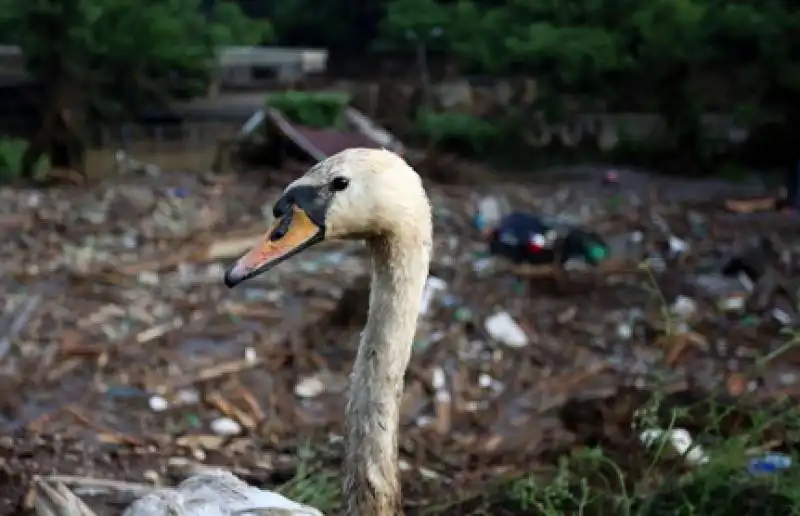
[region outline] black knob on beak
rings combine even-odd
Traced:
[[[276,218],[280,218],[284,216],[290,212],[294,201],[293,197],[291,193],[287,193],[278,200],[275,204],[273,208],[273,216]]]

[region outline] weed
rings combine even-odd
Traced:
[[[23,158],[28,148],[28,142],[22,139],[5,137],[0,140],[0,183],[10,183],[21,179],[23,175]],[[45,156],[41,156],[33,166],[32,173],[34,180],[42,180],[46,177],[50,167],[49,159]]]
[[[324,468],[317,462],[315,454],[309,443],[298,449],[298,466],[295,476],[278,489],[280,493],[297,502],[315,507],[326,515],[339,508],[341,504],[340,480],[341,475],[334,471]]]
[[[342,129],[346,127],[345,111],[350,100],[348,95],[340,93],[320,92],[289,91],[272,95],[267,100],[267,105],[280,111],[286,118],[295,123],[319,129]]]

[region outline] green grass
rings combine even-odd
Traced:
[[[297,502],[309,505],[317,508],[325,514],[329,514],[339,510],[341,503],[341,476],[338,472],[325,468],[318,463],[313,450],[309,444],[298,449],[298,466],[294,477],[279,488],[278,492]]]
[[[642,445],[636,467],[622,467],[601,448],[588,449],[561,459],[557,475],[548,482],[538,482],[530,478],[512,482],[503,496],[506,504],[510,502],[523,511],[533,508],[532,514],[552,516],[564,514],[592,515],[613,514],[637,516],[725,515],[744,514],[760,515],[800,514],[800,491],[797,472],[789,470],[772,475],[752,476],[746,471],[746,462],[777,426],[784,426],[784,431],[800,429],[800,414],[795,410],[771,415],[766,412],[754,415],[744,428],[732,435],[725,427],[732,413],[730,407],[706,403],[696,407],[711,410],[705,430],[694,436],[711,458],[708,464],[691,467],[684,465],[682,459],[674,455],[669,444],[664,439],[646,451]],[[672,407],[672,426],[697,421],[690,411]],[[665,427],[663,418],[655,418],[645,425],[645,417],[635,426],[642,428],[656,426],[656,419],[662,419],[660,426]]]
[[[793,468],[770,474],[752,475],[747,471],[747,461],[768,451],[787,453],[796,461],[797,444],[800,440],[800,408],[788,402],[757,405],[745,395],[737,399],[722,396],[694,399],[668,394],[656,386],[631,410],[626,443],[615,442],[580,447],[550,458],[551,465],[519,478],[500,479],[475,491],[457,490],[450,486],[436,486],[433,480],[405,477],[406,486],[426,484],[426,491],[438,494],[435,503],[419,504],[406,493],[407,514],[436,516],[457,515],[490,516],[521,515],[554,516],[570,515],[601,516],[779,516],[800,514],[800,470]],[[297,475],[281,490],[284,494],[300,502],[316,506],[326,514],[341,514],[340,472],[316,467],[311,449],[302,449]],[[656,428],[669,429],[685,427],[710,458],[709,463],[692,466],[674,452],[670,444],[663,438],[647,448],[637,440],[642,430]],[[755,361],[753,367],[760,369],[780,354],[774,353]],[[665,306],[663,312],[665,332],[674,327]],[[647,267],[643,267],[646,285],[656,285],[653,276]],[[792,335],[782,351],[800,343],[800,335]],[[656,303],[665,304],[660,292],[652,290]]]

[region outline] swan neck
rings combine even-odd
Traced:
[[[345,492],[348,499],[348,514],[360,516],[388,516],[400,513],[400,483],[397,469],[399,420],[404,384],[404,376],[410,360],[424,285],[427,277],[430,258],[430,236],[405,240],[397,239],[384,239],[368,243],[372,258],[372,282],[367,323],[363,331],[355,363],[346,415],[348,446],[345,468]]]

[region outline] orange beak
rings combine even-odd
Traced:
[[[276,221],[259,242],[246,254],[237,260],[226,272],[224,276],[225,285],[231,288],[249,279],[265,272],[285,260],[297,254],[324,239],[324,229],[315,224],[304,210],[294,206],[290,212]]]

